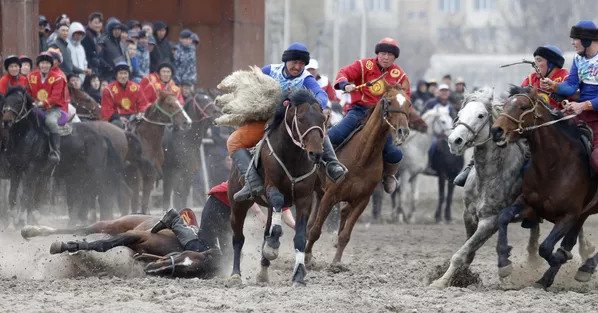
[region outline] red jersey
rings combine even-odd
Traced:
[[[142,78],[142,79],[139,84],[141,84],[140,85],[142,92],[144,91],[146,86],[151,83],[154,83],[160,80],[157,74],[155,73],[150,73],[150,74]]]
[[[173,93],[177,96],[179,101],[181,105],[184,105],[184,101],[181,90],[172,80],[165,85],[162,81],[158,80],[155,82],[151,83],[144,87],[143,92],[145,97],[149,103],[154,103],[158,99],[160,91],[169,91]]]
[[[337,98],[336,93],[328,77],[324,76],[320,76],[317,80],[318,83],[322,90],[323,90],[327,93],[329,101],[340,102],[340,99]]]
[[[8,90],[9,85],[13,87],[18,85],[26,87],[28,86],[27,76],[22,75],[20,73],[16,79],[12,76],[9,74],[7,74],[0,78],[0,94],[1,92],[4,96]]]
[[[208,195],[212,195],[225,204],[230,207],[230,203],[228,200],[228,181],[226,181],[212,188],[208,193]],[[289,210],[288,206],[287,208],[283,208],[283,211]]]
[[[68,105],[70,98],[67,85],[67,80],[63,72],[58,67],[54,67],[49,72],[45,80],[43,81],[39,70],[33,71],[27,76],[28,82],[28,93],[37,101],[42,102],[45,108],[48,109],[57,106],[64,112],[68,112]]]
[[[350,82],[359,85],[372,81],[382,76],[386,72],[390,72],[383,79],[390,85],[400,84],[406,92],[409,99],[410,97],[410,84],[406,74],[397,64],[393,64],[387,69],[382,72],[377,62],[377,57],[358,60],[340,70],[336,78],[334,85],[335,88],[339,89],[339,83],[344,82]],[[385,92],[384,88],[384,84],[381,80],[368,87],[364,87],[350,93],[351,100],[348,105],[349,109],[355,105],[358,104],[368,107],[373,107],[378,103]]]
[[[141,91],[140,87],[136,82],[128,81],[124,91],[119,81],[114,81],[105,88],[102,92],[101,110],[102,120],[109,120],[111,116],[115,113],[119,115],[128,115],[143,112],[147,109],[148,103]]]
[[[534,86],[538,88],[539,94],[545,101],[550,103],[552,107],[560,110],[563,109],[562,105],[554,99],[550,97],[549,93],[543,91],[540,87],[540,80],[535,72],[531,74],[522,82],[521,87]],[[553,73],[549,78],[558,83],[560,83],[566,80],[569,73],[567,69],[560,69]]]

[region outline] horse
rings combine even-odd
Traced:
[[[77,116],[83,121],[92,121],[101,120],[101,105],[99,104],[90,96],[84,91],[80,89],[76,89],[69,85],[70,103],[75,107]]]
[[[132,122],[132,132],[138,136],[141,141],[141,145],[143,152],[152,163],[153,167],[160,172],[157,173],[145,172],[136,167],[127,169],[127,181],[129,186],[132,186],[133,196],[131,203],[131,208],[132,212],[138,212],[141,207],[141,213],[148,214],[149,210],[149,201],[151,192],[156,181],[162,174],[162,169],[164,162],[164,149],[162,145],[165,127],[170,126],[184,132],[189,130],[192,124],[192,120],[186,112],[181,104],[173,93],[161,91],[157,101],[146,108],[143,119]],[[143,194],[139,208],[139,191],[141,183]]]
[[[320,238],[323,225],[333,206],[342,201],[347,202],[341,209],[340,223],[338,230],[338,246],[332,263],[340,262],[344,250],[349,241],[352,230],[357,220],[366,207],[378,183],[382,180],[383,172],[383,163],[382,154],[384,142],[391,131],[396,143],[402,143],[409,134],[409,112],[411,108],[411,103],[405,92],[398,86],[389,86],[383,79],[386,91],[376,106],[370,110],[363,123],[363,128],[346,140],[344,145],[337,147],[337,156],[340,162],[347,167],[348,172],[342,182],[335,184],[330,180],[324,181],[324,177],[320,175],[320,187],[316,190],[320,205],[318,209],[310,219],[310,228],[307,246],[305,250],[307,261],[311,260],[313,244]]]
[[[403,151],[403,158],[401,166],[398,171],[401,184],[409,184],[410,188],[410,193],[404,193],[403,185],[390,196],[393,200],[393,207],[395,207],[394,200],[398,194],[398,203],[392,214],[392,221],[415,222],[414,214],[419,198],[419,194],[418,175],[427,167],[427,158],[421,156],[427,156],[429,149],[433,142],[435,137],[441,137],[446,136],[450,133],[453,124],[448,107],[436,106],[436,107],[424,113],[422,118],[428,126],[426,132],[416,132],[408,138],[404,144]],[[402,206],[402,199],[406,194],[410,208],[409,214],[405,215]],[[442,200],[439,196],[439,208],[442,203]],[[439,176],[439,188],[442,180]],[[444,181],[442,185],[444,188]]]
[[[464,164],[464,159],[463,155],[453,155],[450,151],[446,136],[442,136],[438,138],[437,149],[432,158],[431,167],[438,173],[438,202],[435,214],[435,219],[436,223],[440,223],[443,221],[442,216],[443,206],[444,204],[444,222],[448,223],[452,223],[451,207],[455,185],[454,186],[453,181],[463,168]],[[445,197],[445,185],[447,188],[447,192]]]
[[[26,211],[29,224],[37,224],[36,219],[33,215],[37,201],[53,171],[57,179],[65,181],[67,190],[67,202],[69,209],[69,223],[74,224],[86,221],[88,212],[81,207],[84,198],[89,194],[96,195],[103,186],[108,186],[112,194],[118,194],[120,185],[124,181],[122,164],[110,141],[99,134],[88,125],[81,123],[75,123],[69,126],[72,130],[70,135],[63,136],[60,149],[61,161],[54,169],[47,169],[47,158],[49,147],[45,128],[40,120],[44,118],[33,107],[33,99],[28,95],[23,87],[18,86],[9,89],[4,97],[3,118],[4,127],[9,129],[8,141],[6,151],[9,164],[24,175],[23,186],[22,205]]]
[[[233,195],[242,188],[243,179],[237,170],[232,170],[229,177],[228,194],[232,209],[231,222],[233,237],[234,262],[230,281],[233,285],[241,283],[240,260],[241,252],[245,239],[243,232],[244,221],[248,210],[254,202],[273,209],[269,210],[262,248],[261,270],[257,277],[258,282],[268,283],[268,269],[270,262],[278,257],[279,240],[282,235],[281,217],[283,207],[296,206],[296,228],[294,243],[296,257],[292,277],[293,286],[305,285],[305,247],[308,218],[311,210],[314,184],[317,178],[316,172],[322,157],[326,118],[320,104],[311,91],[304,89],[295,89],[286,95],[276,109],[274,117],[269,120],[265,135],[255,152],[261,161],[260,172],[263,178],[266,195],[261,198],[239,202],[235,201]]]
[[[200,149],[203,139],[213,122],[213,117],[218,110],[214,105],[213,99],[207,94],[202,92],[198,92],[186,102],[184,108],[192,121],[191,130],[184,132],[167,129],[164,138],[164,154],[165,158],[163,168],[163,206],[166,211],[170,207],[171,199],[174,195],[174,207],[185,207],[187,203],[187,199],[196,173],[201,169],[201,158]]]
[[[522,192],[510,206],[506,206],[500,213],[498,220],[498,242],[497,247],[499,276],[504,278],[512,274],[512,265],[509,259],[510,248],[507,238],[507,228],[509,223],[517,218],[524,218],[532,221],[542,218],[554,223],[554,227],[539,248],[539,255],[546,260],[550,267],[533,286],[546,289],[551,286],[561,266],[572,257],[571,250],[575,245],[583,225],[588,216],[598,212],[595,195],[598,187],[598,180],[592,179],[587,148],[582,140],[580,130],[575,123],[567,122],[572,116],[565,117],[561,112],[555,111],[539,97],[537,88],[511,86],[508,100],[504,102],[504,110],[493,123],[491,128],[492,140],[500,147],[505,148],[521,139],[526,139],[530,148],[532,162],[524,177]],[[588,281],[595,267],[595,256],[586,261],[579,269],[575,277],[579,281]],[[560,248],[553,253],[556,243],[563,238]]]
[[[201,252],[185,251],[172,231],[168,229],[163,230],[158,233],[150,233],[151,228],[159,221],[161,217],[146,215],[134,214],[123,216],[117,219],[97,222],[90,225],[72,228],[58,229],[45,226],[26,226],[21,231],[22,238],[29,240],[34,237],[64,234],[84,236],[99,233],[109,235],[111,238],[89,242],[85,241],[53,242],[50,247],[50,254],[59,254],[65,252],[87,251],[106,252],[115,247],[124,246],[130,248],[134,253],[134,260],[148,263],[143,271],[149,275],[153,275],[177,277],[195,277],[206,278],[213,277],[218,267],[221,253],[219,249],[211,249]],[[197,227],[195,215],[192,210],[187,208],[180,212],[181,216],[185,215],[184,221],[189,220],[188,225]],[[213,213],[222,213],[213,211],[212,214],[202,213],[202,224],[207,224],[216,220]],[[217,238],[204,238],[209,241]]]

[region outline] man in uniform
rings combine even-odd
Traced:
[[[398,66],[393,63],[399,56],[400,49],[396,41],[391,38],[384,38],[375,47],[376,56],[372,58],[360,59],[340,70],[334,84],[336,89],[350,92],[351,100],[347,114],[340,122],[329,130],[330,141],[335,145],[342,143],[357,126],[366,115],[368,109],[375,106],[381,99],[385,92],[383,81],[378,81],[372,86],[356,90],[356,86],[375,80],[385,73],[390,73],[383,78],[390,85],[399,84],[410,98],[410,85],[406,73]],[[399,163],[402,158],[402,153],[400,149],[392,144],[392,137],[389,135],[384,146],[383,154],[384,164],[384,188],[387,193],[393,193],[396,187],[396,180],[394,176],[398,169]]]
[[[133,115],[142,113],[146,110],[148,103],[143,94],[138,84],[129,80],[130,69],[126,61],[120,61],[116,63],[114,70],[116,74],[116,80],[107,86],[102,92],[101,111],[102,120],[108,121],[124,129],[124,126],[120,118],[123,117],[129,118]]]
[[[154,81],[150,76],[150,82],[143,88],[143,93],[149,103],[153,103],[158,99],[160,91],[167,91],[171,92],[177,96],[180,103],[184,106],[184,101],[181,90],[175,83],[172,78],[174,73],[174,67],[168,62],[163,62],[158,65],[156,72],[158,79]]]
[[[56,59],[61,57],[55,52],[42,52],[36,59],[36,63],[39,69],[32,72],[28,75],[28,92],[35,100],[35,106],[45,108],[45,125],[50,133],[50,150],[48,158],[49,165],[57,165],[60,160],[60,136],[59,132],[58,121],[62,116],[61,111],[68,113],[68,107],[69,97],[66,77],[59,67],[60,61],[55,59],[52,54],[56,55]]]
[[[20,74],[21,68],[21,61],[17,55],[11,55],[4,60],[4,66],[7,73],[0,79],[0,93],[4,95],[7,91],[9,86],[13,87],[18,85],[26,87],[27,85],[27,79],[24,75]]]

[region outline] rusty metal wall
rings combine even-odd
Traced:
[[[1,0],[2,8],[2,47],[19,39],[19,34],[5,33],[8,23],[4,21],[13,13],[6,13],[4,9],[19,2],[28,2],[35,7],[39,2],[39,14],[45,15],[53,24],[58,15],[65,13],[74,21],[78,21],[85,25],[89,14],[95,11],[102,12],[106,20],[110,17],[115,17],[124,22],[130,19],[153,22],[163,20],[170,28],[168,39],[175,42],[178,40],[178,35],[183,28],[188,28],[200,35],[200,42],[197,53],[199,87],[215,87],[218,82],[232,71],[252,65],[262,65],[264,61],[264,24],[265,0],[84,0]],[[31,25],[37,25],[37,12],[35,14]],[[35,51],[37,51],[37,37],[35,37]]]

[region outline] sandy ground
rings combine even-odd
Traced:
[[[290,288],[290,280],[294,257],[292,246],[293,231],[286,227],[279,259],[272,263],[269,286],[256,285],[255,278],[259,265],[260,229],[253,220],[248,220],[247,237],[242,264],[244,286],[229,288],[225,284],[231,267],[226,266],[221,277],[209,280],[144,277],[141,266],[130,261],[130,252],[125,248],[118,248],[104,254],[90,252],[49,256],[48,251],[50,243],[56,239],[69,240],[70,236],[56,236],[25,241],[17,232],[0,232],[0,312],[319,312],[566,312],[596,312],[598,307],[598,278],[585,285],[572,279],[580,262],[575,248],[574,259],[564,266],[556,279],[555,285],[547,291],[539,290],[530,287],[546,267],[545,263],[535,266],[527,265],[525,248],[528,232],[517,225],[511,227],[510,239],[514,246],[512,259],[515,266],[512,283],[517,290],[502,290],[496,272],[495,236],[479,251],[471,268],[474,273],[479,274],[480,283],[464,288],[453,287],[440,291],[427,287],[430,279],[466,238],[460,217],[462,213],[461,201],[457,200],[454,215],[458,221],[450,225],[430,224],[432,209],[420,210],[417,216],[420,223],[413,225],[372,225],[368,223],[371,212],[367,211],[355,229],[343,260],[344,267],[329,267],[333,254],[332,235],[324,235],[315,248],[316,265],[309,270],[307,288]],[[588,220],[586,232],[593,243],[598,244],[598,218]],[[545,223],[541,233],[543,239],[552,225]],[[432,208],[433,202],[427,201],[422,207]],[[389,216],[389,208],[385,207],[384,215]]]

